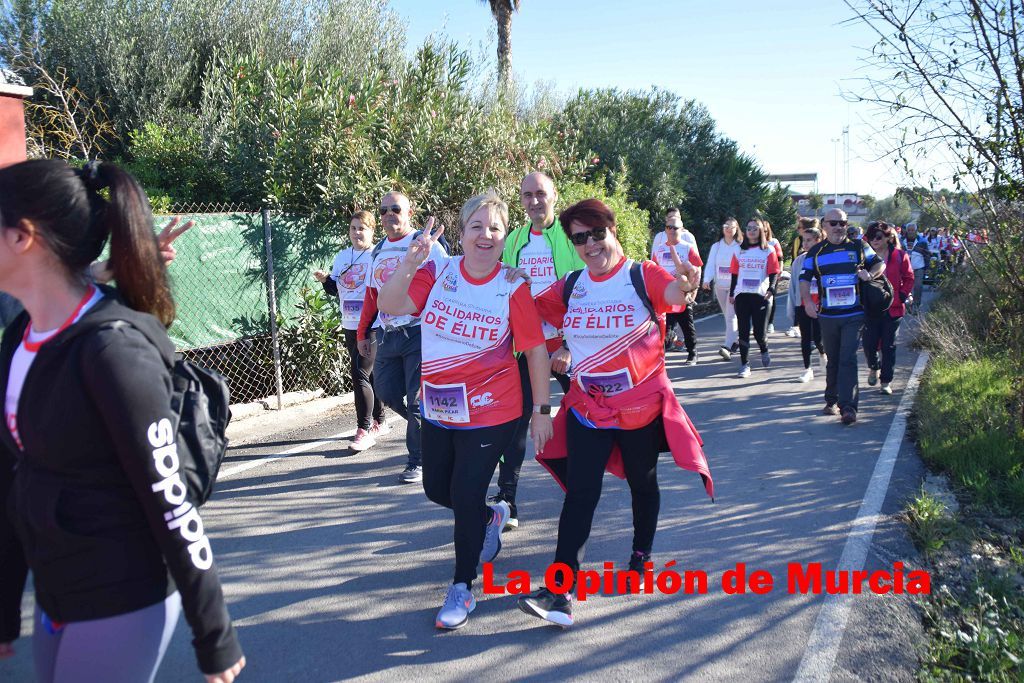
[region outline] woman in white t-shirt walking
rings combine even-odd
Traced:
[[[768,316],[767,310],[773,297],[775,282],[781,269],[777,251],[769,245],[763,219],[753,218],[747,223],[739,255],[734,257],[731,266],[730,301],[734,304],[738,321],[739,343],[741,366],[738,376],[742,378],[749,377],[751,370],[748,360],[750,329],[753,325],[754,335],[760,349],[762,367],[769,367],[771,360],[765,337],[765,327]]]
[[[738,350],[737,320],[734,307],[729,298],[729,291],[731,280],[731,264],[734,256],[739,254],[740,229],[737,219],[730,217],[722,223],[722,238],[711,246],[703,279],[703,290],[709,290],[713,281],[716,298],[724,317],[725,327],[724,343],[719,350],[719,355],[726,361],[730,360],[732,353]]]
[[[371,343],[368,355],[360,355],[357,348],[357,329],[361,314],[371,260],[376,222],[373,214],[367,211],[358,211],[353,215],[348,232],[351,244],[336,254],[330,273],[318,270],[313,273],[314,278],[321,283],[327,293],[338,298],[344,337],[344,346],[348,353],[350,366],[350,378],[354,393],[357,421],[357,431],[350,447],[352,451],[364,451],[376,444],[376,438],[390,431],[390,427],[385,423],[383,403],[373,393],[372,372],[376,347]],[[375,332],[371,329],[368,333],[372,337]]]

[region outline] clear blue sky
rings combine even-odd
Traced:
[[[883,197],[905,182],[890,161],[873,161],[878,154],[864,119],[873,113],[862,105],[849,105],[840,94],[869,72],[861,59],[874,43],[870,28],[848,22],[853,12],[840,0],[703,1],[699,0],[522,0],[520,12],[512,20],[513,69],[520,83],[553,82],[558,90],[569,94],[581,87],[649,88],[652,84],[705,104],[723,132],[760,161],[768,173],[818,172],[821,193],[852,191]],[[485,42],[493,55],[495,26],[487,4],[478,0],[391,0],[390,4],[408,24],[409,46],[416,46],[429,34],[443,32],[473,50]],[[848,186],[844,186],[843,152],[840,144],[838,177],[835,171],[835,144],[845,124],[850,126],[850,170]]]

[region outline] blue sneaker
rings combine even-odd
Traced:
[[[480,556],[480,563],[492,562],[498,555],[502,547],[501,536],[503,530],[511,515],[509,504],[502,500],[488,505],[492,512],[492,518],[486,529],[485,537]]]
[[[455,583],[450,586],[446,595],[444,603],[436,616],[435,625],[438,629],[452,630],[460,628],[468,622],[468,616],[476,608],[476,599],[465,583]]]

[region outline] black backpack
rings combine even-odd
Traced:
[[[188,490],[189,500],[198,508],[211,497],[228,445],[226,430],[231,418],[229,386],[225,378],[215,371],[199,366],[177,354],[175,360],[167,366],[171,373],[172,387],[170,407],[174,422],[175,441],[179,462],[180,475]],[[131,325],[129,321],[114,321],[110,326]],[[135,327],[145,336],[145,330]]]
[[[230,390],[224,377],[215,371],[196,365],[185,359],[179,357],[171,368],[172,385],[171,410],[177,421],[175,433],[181,472],[194,505],[199,506],[205,503],[212,495],[218,474],[228,446],[226,430],[231,418],[230,405]]]
[[[637,294],[650,316],[657,323],[663,342],[666,334],[666,324],[665,317],[657,314],[647,293],[642,272],[642,262],[634,261],[630,268],[630,279]],[[571,294],[577,281],[584,271],[579,269],[566,274],[565,283],[562,293],[563,304],[568,307]]]
[[[867,317],[878,318],[886,314],[894,302],[895,294],[891,283],[883,270],[881,276],[865,281],[858,280],[860,300],[862,308]],[[863,240],[857,240],[859,244],[860,264],[862,267],[865,262]],[[817,252],[814,257],[814,268],[820,280],[821,274],[818,264]],[[890,249],[890,258],[893,253]]]

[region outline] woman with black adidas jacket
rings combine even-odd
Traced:
[[[231,682],[245,664],[224,601],[201,518],[189,500],[180,475],[170,411],[172,347],[165,330],[175,312],[145,195],[132,177],[110,164],[91,164],[79,172],[58,161],[35,159],[0,170],[0,288],[22,301],[27,311],[6,330],[0,350],[0,387],[4,389],[6,428],[0,428],[0,502],[8,514],[0,515],[0,658],[11,655],[20,627],[19,607],[27,567],[33,570],[36,602],[32,651],[38,680],[152,681],[182,610],[192,629],[199,666],[208,681]],[[92,284],[85,272],[109,238],[118,291]]]

